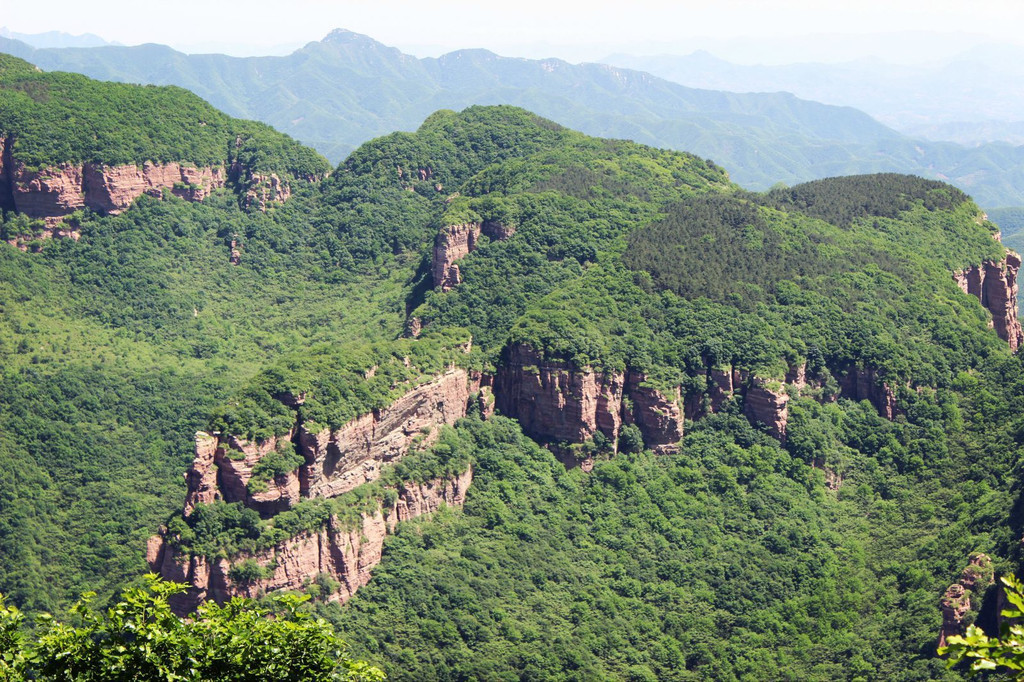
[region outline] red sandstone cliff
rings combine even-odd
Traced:
[[[880,379],[874,369],[851,367],[840,378],[841,397],[859,401],[866,400],[871,402],[882,416],[891,421],[899,412],[896,402],[895,392],[891,386]]]
[[[513,227],[492,221],[484,221],[445,226],[437,235],[432,258],[432,273],[435,286],[444,291],[448,291],[461,283],[461,273],[456,262],[475,250],[481,234],[485,234],[492,239],[499,240],[509,239],[515,231]]]
[[[241,189],[243,205],[265,210],[269,205],[286,201],[292,195],[289,182],[275,174],[255,173],[236,162],[229,169],[222,165],[200,167],[174,162],[112,165],[92,163],[63,163],[32,170],[14,157],[11,138],[0,138],[0,209],[16,211],[46,224],[42,237],[62,236],[79,237],[76,231],[62,227],[62,221],[75,211],[85,208],[104,214],[117,214],[125,210],[142,194],[160,197],[165,190],[188,201],[202,201],[214,190],[233,182]],[[307,177],[307,181],[316,182],[320,177]],[[22,245],[23,239],[11,240],[16,245]]]
[[[646,384],[646,377],[639,373],[598,371],[588,367],[579,368],[567,363],[542,359],[539,354],[525,346],[517,345],[508,349],[506,360],[495,376],[494,394],[497,410],[506,416],[517,419],[525,432],[535,437],[559,441],[580,442],[590,439],[599,431],[614,443],[624,424],[637,424],[648,447],[658,452],[675,452],[683,435],[683,418],[678,391],[668,396]]]
[[[773,436],[781,441],[785,441],[788,418],[788,403],[790,399],[783,385],[775,385],[762,379],[754,377],[745,392],[744,401],[744,413],[751,422],[763,424]]]
[[[333,497],[380,477],[381,467],[400,458],[415,444],[426,445],[436,438],[442,425],[451,425],[466,414],[470,395],[468,373],[462,369],[453,369],[429,382],[414,388],[388,407],[361,416],[333,432],[328,429],[311,433],[304,425],[299,432],[299,449],[307,463],[298,472],[303,497]]]
[[[1018,319],[1017,306],[1018,285],[1017,277],[1021,264],[1021,256],[1009,250],[1002,261],[989,261],[953,274],[954,279],[963,291],[978,298],[981,303],[992,315],[991,325],[1002,340],[1008,341],[1011,351],[1017,351],[1024,340],[1024,332]]]
[[[469,377],[465,369],[456,368],[410,390],[389,406],[360,416],[336,430],[309,431],[306,425],[284,435],[259,442],[251,442],[236,436],[197,433],[194,462],[186,475],[187,491],[184,512],[187,517],[197,505],[216,501],[241,502],[267,516],[291,507],[302,497],[334,497],[379,477],[383,466],[400,458],[415,444],[426,445],[436,438],[442,425],[450,425],[466,414],[469,397]],[[306,461],[297,470],[269,481],[265,491],[254,494],[248,490],[253,469],[264,456],[278,448],[281,441],[297,440],[297,451]]]
[[[200,168],[174,163],[156,164],[148,162],[140,166],[132,164],[111,166],[91,163],[79,164],[66,163],[35,170],[30,170],[8,155],[0,169],[0,183],[6,187],[4,193],[8,198],[11,208],[32,218],[44,220],[50,228],[78,209],[88,208],[101,213],[115,214],[127,209],[135,199],[144,194],[160,196],[165,189],[187,200],[201,201],[213,190],[225,186],[228,176],[223,166]]]
[[[721,411],[729,400],[739,401],[744,415],[754,424],[762,424],[777,440],[786,441],[790,394],[822,389],[820,377],[808,377],[806,365],[791,365],[783,381],[770,381],[737,367],[710,367],[705,371],[703,391],[682,395],[680,386],[666,392],[650,385],[643,374],[630,370],[623,372],[602,371],[555,360],[547,360],[528,346],[515,345],[508,348],[495,376],[493,389],[497,411],[517,420],[527,434],[539,439],[580,443],[600,432],[614,443],[625,424],[636,424],[640,429],[646,445],[657,452],[667,453],[676,452],[683,433],[683,418],[694,420]],[[877,376],[876,370],[853,367],[840,372],[840,395],[855,400],[870,400],[883,417],[892,420],[899,412],[893,388]]]
[[[949,586],[940,600],[940,604],[943,620],[939,635],[938,647],[946,646],[949,637],[953,635],[963,635],[966,629],[965,619],[972,609],[971,593],[974,592],[979,601],[985,589],[992,583],[994,577],[991,559],[984,553],[973,556],[957,582]],[[979,602],[973,606],[981,607]]]
[[[456,262],[467,255],[476,248],[476,242],[480,234],[481,224],[476,222],[446,226],[437,236],[433,253],[432,264],[432,270],[434,285],[444,291],[448,291],[461,283],[461,276]]]
[[[196,505],[220,499],[229,502],[241,502],[267,516],[287,509],[300,499],[300,491],[298,472],[291,472],[267,482],[266,490],[250,494],[249,484],[254,468],[263,457],[291,439],[292,433],[259,442],[253,442],[234,436],[219,437],[200,432],[196,436],[196,455],[192,467],[186,475],[188,487],[184,512],[188,516]]]
[[[407,483],[399,488],[394,503],[389,507],[379,506],[373,513],[362,513],[354,526],[344,524],[334,515],[321,529],[301,533],[266,550],[245,552],[211,561],[205,557],[185,555],[174,546],[174,538],[153,537],[147,548],[147,560],[152,570],[166,579],[189,583],[192,587],[174,603],[175,610],[183,613],[190,611],[207,598],[222,603],[235,596],[255,597],[276,590],[300,590],[322,574],[339,583],[339,590],[328,596],[328,600],[344,602],[370,580],[372,569],[380,562],[385,538],[401,522],[434,512],[443,505],[462,506],[472,479],[472,470],[468,469],[460,475],[423,484]],[[231,569],[243,562],[254,562],[267,572],[265,577],[243,582],[232,580]]]

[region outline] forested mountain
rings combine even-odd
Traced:
[[[799,97],[840,106],[852,106],[909,135],[970,145],[998,141],[1020,145],[1024,140],[1020,110],[1024,103],[1018,90],[1005,84],[1019,82],[1024,75],[1021,65],[1024,54],[1019,46],[994,44],[975,47],[942,60],[923,52],[914,65],[896,64],[877,59],[863,59],[842,63],[802,63],[767,65],[735,64],[701,50],[688,55],[609,55],[604,62],[644,71],[686,86],[738,92],[791,92]]]
[[[688,151],[727,166],[736,182],[752,190],[848,173],[906,172],[948,181],[971,193],[986,208],[1024,204],[1024,150],[996,143],[975,148],[910,139],[878,123],[860,111],[802,100],[785,93],[746,94],[689,88],[637,71],[596,64],[572,65],[558,59],[532,60],[501,57],[485,50],[462,50],[437,58],[417,59],[361,35],[339,30],[285,57],[235,58],[223,55],[187,55],[159,45],[40,50],[0,37],[0,49],[48,69],[76,71],[95,78],[142,83],[178,85],[190,89],[232,115],[261,120],[314,147],[336,163],[361,143],[394,130],[412,130],[436,108],[461,109],[472,104],[513,104],[590,134],[635,140],[642,143]]]
[[[1020,568],[1019,460],[1024,402],[1016,296],[1020,259],[993,238],[998,229],[963,192],[947,184],[897,173],[833,178],[755,194],[737,187],[719,164],[690,154],[583,135],[522,109],[505,106],[436,111],[413,132],[392,133],[362,145],[326,177],[322,158],[269,129],[219,114],[182,90],[97,83],[80,76],[40,73],[12,59],[0,71],[5,203],[0,275],[0,592],[30,611],[63,607],[81,590],[96,589],[102,604],[149,568],[191,586],[173,605],[183,613],[202,601],[291,590],[307,592],[362,657],[398,679],[959,679],[935,655],[935,642],[977,618],[989,626],[997,596],[992,574]],[[88,165],[104,187],[144,188],[125,204],[51,201],[55,177],[86,182]],[[226,168],[224,184],[145,185],[170,163],[182,169]],[[114,100],[125,139],[105,135],[104,107]],[[209,158],[174,127],[213,133]],[[228,172],[237,164],[262,177],[255,187]],[[165,100],[182,118],[154,115]],[[51,142],[36,157],[32,140]]]

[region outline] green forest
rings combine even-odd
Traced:
[[[399,524],[369,582],[344,606],[329,601],[330,581],[311,577],[299,618],[333,647],[333,631],[350,646],[344,655],[380,668],[394,680],[961,679],[936,656],[940,596],[977,551],[992,556],[997,572],[1020,571],[1019,459],[1024,423],[1022,362],[989,327],[990,313],[955,284],[951,273],[1005,256],[974,201],[949,185],[898,174],[834,178],[758,194],[744,191],[714,161],[625,141],[590,138],[512,106],[435,112],[414,133],[395,133],[363,145],[319,183],[297,183],[289,201],[262,211],[246,208],[226,189],[199,203],[144,196],[120,216],[76,215],[81,239],[49,239],[28,253],[0,242],[0,594],[22,614],[63,613],[85,592],[100,609],[147,593],[145,542],[163,524],[187,552],[214,559],[256,550],[393,501],[396,487],[474,469],[465,505]],[[406,390],[453,366],[493,376],[518,345],[573,371],[641,372],[652,385],[694,402],[707,394],[710,369],[727,368],[790,392],[785,442],[746,417],[742,397],[730,396],[714,414],[689,415],[678,454],[654,455],[632,429],[580,443],[540,443],[507,415],[486,415],[474,399],[466,417],[368,484],[336,498],[305,500],[272,518],[220,501],[181,515],[195,431],[217,431],[259,441],[304,422],[337,429],[358,415],[385,408]],[[0,126],[25,162],[229,161],[227,141],[245,133],[256,165],[300,172],[320,157],[266,128],[228,118],[182,90],[97,83],[69,74],[39,74],[18,61],[0,62]],[[484,235],[459,263],[461,283],[447,292],[434,287],[430,267],[436,241],[448,226],[471,220],[515,228],[502,239]],[[890,421],[871,402],[842,395],[849,376],[869,370],[893,392],[898,409]],[[258,464],[249,485],[258,487],[301,464],[287,445]],[[996,593],[977,594],[968,620],[991,625]],[[564,465],[556,455],[574,447],[596,460],[592,472]],[[61,125],[70,113],[96,127],[93,141]],[[795,366],[807,369],[804,391],[782,382]],[[207,124],[192,137],[173,132],[198,117]],[[160,105],[173,108],[180,118],[148,116]],[[2,230],[15,230],[20,216],[6,211]]]

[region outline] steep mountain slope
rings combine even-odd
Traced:
[[[976,550],[993,554],[1004,567],[1019,559],[1012,510],[1020,360],[1009,353],[1024,337],[1016,317],[1017,257],[998,244],[976,205],[953,187],[904,175],[838,178],[759,195],[741,192],[715,166],[692,156],[581,136],[509,108],[437,112],[414,134],[397,134],[363,145],[339,171],[356,183],[405,191],[430,201],[430,263],[409,286],[407,338],[353,355],[339,347],[284,359],[241,390],[197,438],[184,514],[174,516],[151,546],[150,561],[165,575],[194,583],[184,609],[200,600],[286,588],[309,590],[327,603],[322,607],[364,654],[401,679],[501,678],[553,675],[578,679],[725,679],[744,676],[832,678],[854,672],[896,679],[932,679],[943,674],[932,649],[942,621],[936,602]],[[977,613],[984,586],[979,582],[969,613]],[[435,512],[429,522],[401,524],[425,512]],[[437,511],[443,501],[464,511]]]
[[[78,75],[41,72],[26,62],[5,55],[0,58],[0,207],[37,223],[21,227],[30,233],[38,227],[56,230],[68,216],[83,209],[115,215],[144,193],[159,197],[165,190],[188,200],[202,200],[214,190],[230,183],[242,196],[242,202],[265,207],[268,202],[286,199],[295,180],[313,182],[330,170],[323,158],[261,124],[229,118],[188,92],[177,88],[144,88],[114,84],[100,84]]]
[[[1005,145],[984,145],[976,149],[907,139],[858,111],[801,100],[785,93],[741,94],[687,88],[641,72],[593,64],[571,65],[559,60],[508,59],[483,50],[464,50],[433,59],[417,59],[355,33],[339,30],[285,57],[235,58],[219,55],[186,55],[158,45],[85,49],[41,50],[0,38],[0,48],[49,69],[74,70],[96,78],[185,86],[233,115],[262,120],[292,135],[338,161],[360,143],[395,129],[411,130],[432,111],[441,108],[461,109],[474,104],[514,104],[594,135],[633,139],[639,142],[689,151],[715,160],[730,169],[736,182],[753,189],[764,189],[777,182],[793,183],[840,174],[888,171],[909,172],[949,181],[974,195],[986,207],[1023,204],[1024,151]]]
[[[942,678],[933,643],[976,617],[988,583],[978,579],[944,625],[938,599],[978,551],[991,556],[998,571],[1019,565],[1018,462],[1024,409],[1016,298],[1020,259],[994,239],[995,228],[961,191],[941,183],[896,174],[835,178],[760,194],[744,192],[715,164],[692,155],[588,137],[513,106],[432,113],[414,133],[395,133],[363,145],[327,178],[294,183],[289,198],[259,207],[225,186],[194,202],[170,192],[140,196],[124,209],[72,213],[78,239],[50,239],[27,251],[0,243],[0,590],[31,610],[54,608],[88,587],[106,597],[150,567],[193,584],[181,611],[202,600],[296,588],[313,594],[357,650],[399,679],[523,679]],[[81,95],[51,101],[89,122],[112,87],[129,102],[153,89],[70,80]],[[264,128],[272,144],[252,151],[261,164],[316,157]],[[61,84],[69,78],[14,66],[14,83]],[[29,219],[15,207],[3,213],[6,234],[19,233]],[[127,117],[124,129],[154,137],[152,120]],[[0,124],[15,139],[29,130],[15,116]],[[123,163],[100,147],[90,163]],[[183,161],[199,163],[184,146],[170,150]]]

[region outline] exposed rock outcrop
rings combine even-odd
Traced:
[[[456,262],[467,255],[476,248],[476,242],[481,232],[481,224],[476,222],[446,226],[437,236],[433,253],[432,266],[432,272],[435,285],[443,291],[448,291],[462,282],[459,267]]]
[[[466,414],[469,397],[468,373],[463,369],[452,369],[434,380],[414,388],[388,407],[361,416],[333,432],[328,429],[312,432],[305,425],[301,427],[298,437],[299,449],[307,463],[299,469],[300,493],[306,497],[333,497],[380,476],[382,466],[398,459],[415,444],[427,445],[436,438],[442,425],[450,425]]]
[[[553,441],[584,442],[599,432],[615,443],[624,425],[636,424],[640,429],[646,445],[658,452],[668,453],[676,451],[683,434],[683,418],[696,420],[724,409],[729,401],[738,400],[744,415],[753,423],[762,425],[775,437],[784,443],[788,424],[790,393],[823,388],[823,377],[809,377],[805,364],[791,364],[782,381],[771,381],[736,367],[709,366],[698,384],[705,388],[683,395],[679,386],[667,392],[653,387],[642,373],[627,369],[623,372],[603,371],[545,358],[527,346],[516,344],[507,349],[495,376],[494,392],[497,409],[501,414],[517,419],[525,432],[536,438]],[[870,400],[884,417],[891,420],[899,413],[894,389],[879,377],[875,370],[854,367],[843,370],[839,395],[856,400]]]
[[[1021,257],[1013,251],[1008,251],[1002,261],[986,261],[980,265],[954,273],[954,279],[963,291],[978,298],[981,303],[992,315],[991,325],[1001,339],[1006,340],[1012,351],[1016,352],[1024,341],[1024,332],[1018,319],[1017,306],[1018,285],[1017,278],[1021,264]]]
[[[943,618],[938,640],[938,647],[946,646],[949,637],[955,635],[963,635],[967,626],[966,620],[972,609],[980,606],[980,599],[986,588],[992,583],[994,576],[991,558],[984,554],[975,554],[962,572],[959,580],[948,587],[940,600],[940,607]],[[979,602],[972,605],[972,593]]]
[[[648,447],[660,452],[674,452],[683,434],[683,419],[678,391],[669,397],[646,384],[646,377],[639,373],[598,371],[588,367],[580,368],[564,362],[546,360],[527,346],[515,345],[507,349],[505,361],[496,374],[494,390],[497,410],[503,414],[517,419],[526,433],[545,440],[583,442],[599,432],[615,443],[623,425],[635,423],[639,427]]]
[[[373,568],[380,562],[385,537],[394,531],[397,523],[437,511],[442,505],[462,506],[472,479],[472,470],[468,469],[460,475],[423,484],[407,483],[398,489],[394,502],[385,508],[383,500],[373,513],[362,513],[355,525],[347,525],[333,515],[321,529],[301,533],[266,550],[245,552],[211,561],[204,557],[186,555],[176,548],[173,538],[153,537],[147,548],[147,556],[151,569],[167,579],[190,583],[190,589],[173,603],[175,610],[182,614],[190,611],[207,598],[222,603],[235,596],[255,597],[276,590],[299,590],[323,574],[340,585],[328,600],[345,602],[362,586],[369,582]],[[262,568],[263,576],[244,580],[231,570],[244,563]]]
[[[265,484],[265,489],[255,493],[250,492],[249,486],[255,466],[267,455],[291,440],[292,433],[258,442],[253,442],[234,436],[211,435],[199,431],[196,435],[196,456],[186,478],[188,488],[184,511],[186,516],[190,515],[197,504],[221,500],[228,502],[241,502],[267,516],[286,509],[298,501],[300,494],[298,472],[292,472],[272,479]]]
[[[148,162],[140,166],[134,164],[116,165],[64,163],[39,169],[29,169],[24,164],[13,159],[6,148],[0,155],[5,158],[0,168],[0,192],[9,208],[24,214],[30,218],[43,220],[48,227],[53,227],[74,211],[86,208],[102,213],[117,214],[129,207],[133,201],[143,194],[161,196],[165,189],[189,201],[202,201],[212,190],[225,186],[228,176],[223,166],[195,167],[174,163],[157,164]]]
[[[435,286],[444,291],[448,291],[461,283],[461,274],[457,262],[476,249],[481,233],[494,240],[506,240],[514,234],[516,228],[493,221],[482,221],[445,226],[437,235],[432,258],[432,273]]]
[[[265,174],[254,173],[249,175],[243,204],[246,208],[256,207],[261,211],[265,212],[269,206],[275,203],[283,203],[291,197],[291,188],[289,183],[273,173]]]
[[[789,396],[782,385],[774,386],[762,379],[755,377],[745,391],[744,404],[744,413],[751,422],[763,424],[773,436],[781,441],[785,442],[788,419],[788,406]]]
[[[337,429],[310,430],[309,425],[301,425],[283,435],[255,443],[233,435],[196,433],[195,458],[186,476],[187,490],[184,513],[189,516],[197,505],[216,501],[241,502],[267,517],[290,507],[303,497],[334,497],[379,477],[383,466],[400,458],[414,445],[427,445],[436,438],[442,425],[450,425],[466,414],[469,397],[469,377],[465,369],[454,368],[428,382],[415,386],[389,406],[360,416]],[[305,462],[297,470],[275,477],[252,493],[250,484],[254,470],[262,458],[292,442]],[[301,398],[283,395],[277,398],[285,404],[301,404]]]
[[[870,401],[882,416],[889,420],[893,420],[899,412],[896,401],[895,391],[891,386],[880,379],[876,370],[869,368],[850,367],[840,378],[841,397],[859,401],[864,400]]]
[[[632,403],[632,409],[627,405],[623,406],[622,418],[624,423],[634,423],[639,427],[646,446],[656,452],[664,454],[673,454],[678,451],[679,443],[683,436],[683,413],[680,407],[682,402],[680,388],[676,387],[671,395],[667,395],[647,384],[647,377],[641,373],[630,371],[626,373],[625,395]],[[610,409],[600,413],[610,413]]]

